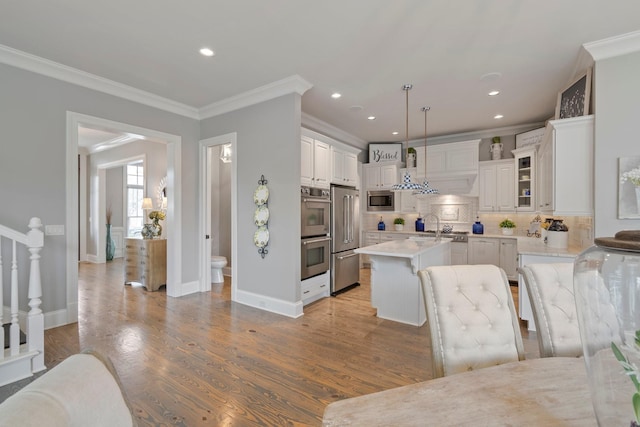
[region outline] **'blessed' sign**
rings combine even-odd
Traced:
[[[377,144],[371,143],[369,146],[369,163],[374,163],[395,162],[402,161],[402,144],[394,143],[381,144]]]

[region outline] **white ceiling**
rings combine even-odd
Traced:
[[[199,109],[296,74],[314,85],[302,98],[302,111],[365,141],[402,141],[405,137],[405,100],[402,85],[409,82],[415,86],[410,93],[410,140],[424,136],[424,116],[419,107],[429,105],[429,136],[478,131],[544,121],[554,115],[557,94],[582,70],[581,44],[639,30],[640,2],[636,0],[484,0],[480,1],[424,0],[190,0],[186,1],[150,0],[95,2],[83,0],[48,1],[25,0],[4,2],[0,16],[0,44],[56,62]],[[197,52],[204,45],[217,51],[213,58],[205,58]],[[498,97],[487,97],[488,90],[496,88],[502,92]],[[343,94],[337,101],[329,97],[336,90]],[[501,120],[492,119],[497,112],[505,115]],[[373,122],[366,119],[369,114],[378,117]]]

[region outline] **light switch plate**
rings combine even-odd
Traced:
[[[45,228],[45,235],[51,235],[49,236],[56,235],[64,235],[64,225],[46,225]]]

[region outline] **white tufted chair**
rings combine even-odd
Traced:
[[[507,278],[503,270],[493,265],[456,265],[431,267],[418,271],[422,287],[428,322],[430,331],[434,378],[525,359],[521,334],[512,296]]]
[[[579,326],[577,317],[573,283],[573,263],[552,263],[550,264],[531,264],[518,269],[524,278],[532,309],[537,331],[537,336],[541,357],[575,357],[582,356],[583,352]]]

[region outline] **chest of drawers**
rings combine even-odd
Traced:
[[[124,280],[125,284],[133,282],[138,282],[145,286],[148,291],[157,291],[162,285],[166,285],[166,239],[151,239],[125,238]]]

